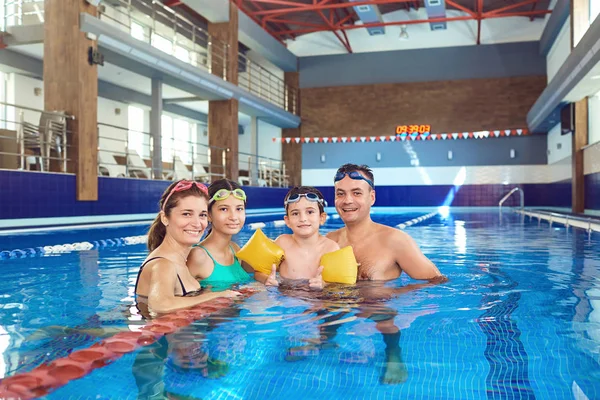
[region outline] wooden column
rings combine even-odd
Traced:
[[[572,212],[577,213],[582,213],[585,209],[585,187],[584,164],[584,153],[583,149],[588,143],[588,100],[585,98],[574,104],[574,131],[572,135]],[[571,47],[575,48],[589,27],[589,0],[571,0]]]
[[[282,159],[286,166],[286,170],[289,177],[289,181],[290,185],[295,186],[301,185],[302,159],[302,144],[293,142],[287,143],[284,141],[282,144]],[[301,109],[300,105],[299,78],[299,72],[284,72],[284,78],[285,84],[295,88],[298,90],[298,97],[297,108],[299,116]],[[291,137],[289,138],[301,137],[301,127],[296,128],[286,128],[282,129],[282,138]]]
[[[97,66],[88,64],[88,51],[90,47],[97,49],[97,41],[89,40],[79,28],[80,13],[85,12],[96,16],[96,9],[84,0],[45,0],[44,5],[44,59],[43,68],[44,90],[44,107],[46,111],[63,111],[74,116],[75,120],[69,122],[68,147],[67,155],[70,160],[68,164],[68,171],[76,174],[76,200],[98,200],[97,148],[98,144],[97,125],[98,74]]]
[[[209,101],[208,125],[209,139],[209,145],[222,148],[227,150],[211,149],[211,169],[212,173],[224,174],[227,178],[237,181],[239,171],[238,148],[238,100]],[[238,84],[238,9],[234,2],[229,2],[229,21],[222,23],[209,23],[208,30],[212,38],[216,39],[212,46],[212,73],[234,84]],[[223,152],[225,152],[225,169],[222,168]],[[217,176],[212,178],[212,180],[221,178]],[[224,49],[223,44],[229,45]]]

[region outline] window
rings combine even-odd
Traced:
[[[173,45],[171,41],[157,34],[152,34],[152,36],[151,45],[156,48],[168,54],[172,54],[173,49]]]
[[[192,153],[191,134],[191,129],[193,125],[187,121],[179,119],[175,119],[174,122],[173,133],[174,131],[174,151],[181,159],[185,164],[191,164],[192,160]]]
[[[162,162],[172,162],[174,154],[173,153],[173,121],[171,117],[162,114],[161,121],[161,132]]]
[[[150,157],[149,151],[144,151],[146,146],[144,146],[144,138],[145,134],[143,133],[144,125],[144,110],[133,106],[128,106],[128,147],[130,150],[134,150],[142,157]]]
[[[597,0],[590,0],[590,7],[589,11],[590,15],[589,21],[591,25],[598,16],[600,13],[600,2]]]
[[[180,46],[175,46],[175,54],[174,52],[175,57],[185,62],[190,63],[190,51]]]
[[[145,32],[145,30],[143,26],[134,22],[131,22],[130,32],[131,36],[137,39],[142,41],[146,41]]]

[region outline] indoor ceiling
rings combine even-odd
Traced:
[[[286,0],[230,0],[237,4],[244,12],[273,36],[282,42],[293,40],[302,35],[318,32],[332,32],[348,52],[352,52],[352,44],[348,37],[347,31],[363,28],[372,28],[399,25],[431,24],[437,22],[471,21],[477,23],[477,31],[474,37],[474,44],[481,44],[481,23],[486,20],[519,17],[524,25],[549,14],[550,0],[445,0],[441,2],[446,7],[442,11],[442,16],[423,13],[423,9],[432,10],[431,4],[440,3],[439,0]],[[414,19],[399,17],[394,20],[379,18],[379,21],[368,22],[357,14],[358,7],[368,10],[368,6],[373,7],[379,16],[399,15],[398,10],[426,17]]]

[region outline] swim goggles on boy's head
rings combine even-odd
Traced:
[[[363,176],[360,172],[356,171],[346,172],[342,171],[338,171],[335,176],[334,181],[335,182],[342,180],[345,176],[349,176],[351,179],[356,180],[362,180],[366,181],[374,190],[374,185],[372,181],[369,179]]]
[[[230,195],[232,195],[237,199],[244,201],[246,201],[247,198],[245,192],[241,189],[238,188],[233,190],[229,190],[224,188],[217,191],[210,200],[209,203],[210,203],[227,199]]]
[[[208,196],[208,190],[207,186],[201,183],[194,181],[182,180],[176,184],[171,190],[165,200],[162,206],[162,210],[164,213],[165,207],[173,193],[178,192],[185,191],[191,189],[194,184],[197,188]]]
[[[289,196],[284,202],[284,206],[286,206],[292,203],[296,203],[297,202],[303,197],[305,197],[308,201],[313,202],[317,202],[323,205],[324,201],[325,200],[321,198],[315,193],[310,192],[312,193],[296,193]]]

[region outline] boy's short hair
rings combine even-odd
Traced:
[[[372,170],[368,165],[359,165],[350,163],[346,163],[337,169],[336,174],[340,173],[349,173],[355,171],[357,171],[363,174],[375,185],[374,176]]]
[[[287,201],[292,195],[298,195],[302,194],[313,193],[317,195],[322,201],[317,203],[319,208],[319,213],[324,213],[324,206],[325,202],[324,198],[322,194],[319,190],[314,187],[308,186],[296,186],[289,190],[284,199],[285,210],[287,215],[288,210],[288,206]]]

